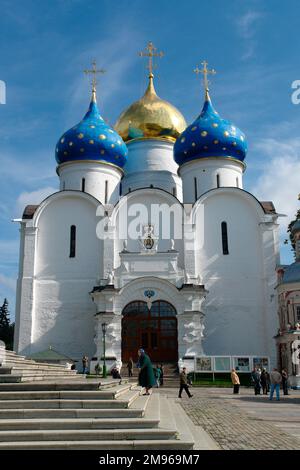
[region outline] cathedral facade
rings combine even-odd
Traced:
[[[113,129],[104,121],[97,105],[95,83],[88,112],[78,124],[63,134],[56,146],[57,173],[60,181],[60,189],[36,206],[26,206],[20,225],[20,263],[17,291],[15,349],[18,353],[27,355],[47,349],[50,345],[61,353],[78,360],[85,354],[99,361],[103,354],[102,328],[106,326],[106,357],[109,363],[126,361],[131,357],[136,358],[138,348],[144,347],[154,361],[188,363],[195,357],[206,355],[267,357],[275,364],[275,345],[273,337],[277,332],[276,298],[274,291],[279,254],[277,214],[271,202],[261,201],[242,187],[247,147],[245,135],[232,123],[220,117],[213,106],[206,81],[203,110],[192,124],[187,125],[183,116],[174,106],[156,95],[153,73],[150,69],[148,86],[144,95],[121,114]],[[206,79],[208,71],[205,62],[203,72]]]

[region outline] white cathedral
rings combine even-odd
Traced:
[[[198,356],[249,356],[268,357],[274,365],[276,357],[274,337],[277,331],[276,266],[279,262],[278,216],[272,203],[259,200],[242,187],[247,146],[244,134],[230,122],[220,117],[213,107],[208,91],[206,62],[203,69],[205,92],[203,109],[194,122],[188,126],[179,110],[156,94],[151,66],[154,52],[149,48],[150,64],[149,83],[144,95],[121,114],[113,129],[104,121],[97,106],[95,81],[89,108],[83,119],[59,139],[56,149],[57,172],[61,188],[36,206],[26,206],[20,224],[20,263],[17,287],[15,351],[28,356],[51,347],[78,361],[85,354],[99,362],[103,356],[102,327],[106,326],[106,359],[110,364],[136,358],[138,348],[143,347],[155,362],[188,363]]]

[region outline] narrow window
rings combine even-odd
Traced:
[[[220,186],[220,176],[218,173],[216,176],[217,184],[217,188],[221,187]]]
[[[82,183],[81,188],[82,192],[85,192],[85,178],[82,178]]]
[[[173,196],[177,197],[177,188],[175,187],[173,187]]]
[[[129,186],[128,190],[129,194],[131,192],[131,188]]]
[[[122,194],[122,183],[120,183],[119,188],[119,196],[123,195]]]
[[[239,187],[239,180],[237,176],[236,181],[236,186]]]
[[[76,257],[75,256],[76,248],[76,226],[72,225],[70,229],[70,253],[69,257],[72,258]]]
[[[194,188],[195,200],[196,202],[198,198],[197,191],[197,179],[198,178],[194,177]]]
[[[150,188],[153,188],[153,184],[152,185],[151,183]]]
[[[296,308],[296,322],[300,323],[300,308],[298,305]]]
[[[228,239],[227,224],[226,222],[222,222],[221,225],[222,243],[223,255],[227,255],[229,254],[228,245]]]
[[[108,180],[106,180],[105,183],[105,204],[107,204],[108,200]]]

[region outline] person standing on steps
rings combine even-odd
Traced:
[[[132,357],[130,357],[128,362],[127,365],[128,373],[128,377],[132,377],[133,375],[133,361]]]
[[[164,373],[163,368],[163,364],[160,364],[160,372],[161,370],[160,379],[160,386],[163,386],[164,381],[163,379]]]
[[[159,366],[157,365],[155,372],[156,381],[157,385],[157,388],[159,388],[160,384],[161,370]]]
[[[146,393],[142,394],[145,395],[150,395],[149,390],[156,384],[155,375],[154,377],[153,367],[150,359],[143,349],[139,349],[138,354],[139,358],[138,362],[138,366],[140,369],[138,380],[140,386],[146,389]]]
[[[237,373],[235,369],[232,369],[231,374],[231,378],[233,386],[233,392],[234,394],[238,394],[239,393],[240,381]]]
[[[83,372],[81,373],[86,374],[88,373],[88,366],[89,360],[87,356],[85,354],[82,359]]]
[[[190,398],[193,396],[189,391],[187,378],[186,371],[186,367],[184,367],[183,366],[182,371],[180,374],[180,383],[179,398],[183,398],[181,396],[183,390],[185,390],[189,398]]]

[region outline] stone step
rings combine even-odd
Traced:
[[[75,430],[112,429],[125,429],[148,428],[154,428],[158,427],[159,419],[150,419],[138,417],[130,417],[124,416],[123,419],[117,418],[48,418],[16,419],[3,419],[0,423],[0,431],[29,430],[70,430],[77,429]]]
[[[77,372],[68,369],[58,370],[53,369],[41,368],[42,367],[36,368],[24,369],[17,367],[6,368],[0,367],[0,374],[9,375],[7,374],[16,375],[21,375],[25,376],[32,375],[47,375],[52,376],[56,375],[59,376],[63,375],[70,376],[77,375]]]
[[[149,450],[147,451],[156,450],[172,450],[176,451],[181,450],[185,451],[193,449],[193,443],[181,441],[175,439],[159,440],[154,438],[150,440],[117,440],[75,441],[76,440],[68,441],[51,441],[19,442],[14,441],[8,442],[0,442],[0,450],[79,450]]]
[[[100,400],[86,399],[82,400],[78,399],[57,399],[21,400],[0,400],[0,409],[36,409],[78,408],[128,408],[131,404],[140,394],[139,390],[130,390],[130,391],[123,393],[121,399],[111,399]]]
[[[25,382],[40,382],[46,380],[48,380],[52,378],[54,380],[58,378],[59,377],[55,374],[49,376],[48,374],[38,375],[24,375],[26,376],[21,375],[5,374],[0,375],[0,385],[3,384],[11,384],[16,383],[14,384]],[[80,380],[82,379],[82,375],[60,375],[62,376],[58,376],[62,379],[66,379],[74,381]]]
[[[113,400],[120,396],[125,392],[132,388],[132,384],[127,384],[114,387],[109,391],[102,390],[88,391],[90,390],[83,391],[79,390],[61,391],[23,391],[13,392],[9,391],[5,392],[0,390],[0,400],[7,400],[9,407],[9,402],[12,400],[45,400],[54,399],[58,400],[63,399],[78,399],[82,400],[89,399],[108,399]]]
[[[23,369],[34,367],[34,368],[38,368],[40,367],[49,369],[60,370],[70,370],[65,366],[61,364],[54,364],[41,362],[29,361],[6,360],[2,362],[2,367],[17,367]]]
[[[29,363],[27,364],[34,363],[39,363],[43,364],[45,362],[43,361],[37,361],[33,359],[28,358],[24,356],[20,356],[15,354],[12,355],[12,354],[6,352],[2,357],[2,359],[5,363],[5,361],[23,363]],[[55,366],[61,367],[65,367],[64,364],[48,362],[45,363]]]
[[[153,439],[160,440],[176,439],[176,431],[154,428],[138,428],[136,429],[80,429],[76,430],[62,429],[32,430],[26,430],[0,431],[0,443],[7,442],[18,442],[23,441],[27,442],[40,441],[70,441],[74,440],[79,441],[108,440],[106,441],[123,440],[149,440]]]
[[[0,391],[45,391],[68,390],[76,390],[80,391],[89,390],[97,390],[101,388],[101,390],[113,387],[118,386],[120,381],[117,381],[113,379],[104,379],[100,378],[96,380],[94,379],[90,379],[86,380],[84,375],[80,374],[73,377],[71,381],[70,378],[58,380],[38,382],[14,383],[8,384],[0,383]],[[129,382],[126,380],[122,380],[122,385]],[[133,386],[136,383],[134,382],[129,383]],[[73,380],[74,377],[75,377],[79,380]]]
[[[142,418],[145,412],[144,408],[131,407],[129,408],[99,408],[95,409],[91,408],[81,409],[62,408],[50,409],[0,409],[0,429],[2,421],[8,419],[12,420],[16,419],[18,420],[25,419],[73,419],[92,418],[112,419],[137,418]]]

